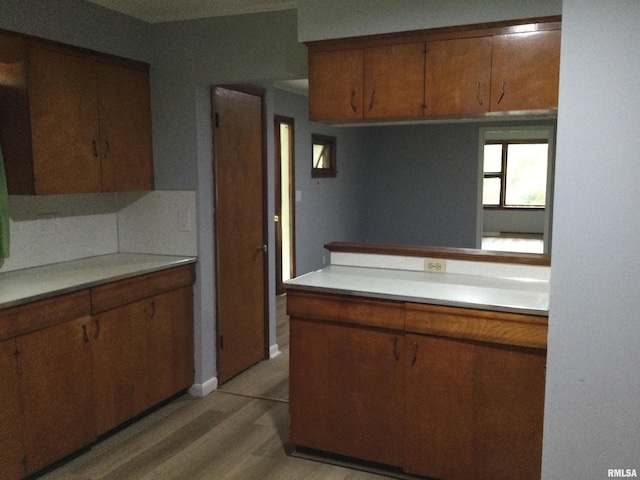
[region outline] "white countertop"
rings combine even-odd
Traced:
[[[428,272],[336,265],[331,265],[320,270],[306,274],[286,282],[288,288],[300,288],[314,291],[345,294],[402,301],[517,313],[541,315],[548,315],[549,291],[549,282],[545,280],[522,278],[511,278]]]
[[[0,273],[0,308],[5,308],[86,288],[126,278],[195,262],[195,257],[172,256],[145,254],[110,254],[20,270]]]

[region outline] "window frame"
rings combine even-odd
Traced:
[[[311,177],[316,178],[337,177],[337,140],[335,136],[331,136],[318,134],[311,134]],[[328,148],[329,158],[329,167],[318,168],[314,166],[314,145],[322,145]]]
[[[482,202],[483,209],[498,210],[545,210],[546,206],[510,205],[506,205],[507,182],[508,144],[546,144],[547,148],[551,148],[550,142],[548,138],[516,138],[512,139],[496,139],[484,140],[483,147],[487,145],[502,145],[501,160],[501,172],[484,172],[484,164],[483,167],[483,181],[488,178],[500,178],[500,202],[496,205],[487,205]],[[547,184],[545,187],[545,196],[547,193]]]

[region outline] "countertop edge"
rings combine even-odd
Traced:
[[[4,301],[0,298],[0,310],[75,292],[133,277],[160,271],[185,265],[197,263],[197,257],[188,256],[126,253],[116,253],[90,257],[20,270],[0,273],[0,283],[3,279],[3,275],[9,276],[34,274],[34,276],[43,271],[58,268],[63,270],[59,275],[73,275],[69,272],[65,272],[64,269],[75,264],[81,265],[85,262],[99,262],[102,257],[104,260],[129,257],[141,259],[141,258],[157,260],[157,264],[150,266],[146,264],[140,268],[135,268],[127,272],[110,274],[106,270],[104,275],[87,281],[78,281],[62,287],[43,290],[37,293],[27,294],[22,297]]]
[[[541,316],[548,316],[548,310],[533,308],[523,308],[492,304],[444,300],[435,298],[407,296],[408,295],[386,294],[379,293],[337,288],[289,284],[285,286],[287,290],[293,290],[359,296],[357,297],[371,298],[411,303],[435,305],[453,307],[508,313]]]

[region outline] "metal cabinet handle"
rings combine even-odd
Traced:
[[[501,102],[504,96],[505,92],[505,81],[502,81],[502,87],[500,95],[497,101],[498,105]]]
[[[354,88],[352,88],[351,93],[351,97],[350,102],[353,112],[357,112],[357,106],[356,97],[356,93]]]
[[[97,140],[93,138],[92,143],[92,147],[93,155],[96,159],[97,158],[99,157]]]
[[[107,139],[105,142],[105,158],[108,158],[110,155],[110,143]]]
[[[414,366],[417,360],[418,346],[417,342],[414,342],[413,347],[412,366]]]
[[[82,324],[83,338],[84,342],[87,343],[89,342],[89,338],[86,324]]]
[[[398,337],[394,337],[393,353],[396,360],[397,362],[400,358],[400,352],[398,346]]]
[[[477,86],[476,97],[479,104],[480,105],[484,104],[483,103],[482,99],[480,96],[480,82],[477,82]]]
[[[368,110],[371,111],[374,105],[375,95],[375,89],[376,88],[372,89],[371,97]]]

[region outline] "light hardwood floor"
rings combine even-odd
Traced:
[[[262,362],[226,383],[218,390],[203,398],[196,398],[184,395],[98,443],[89,450],[40,477],[45,480],[76,480],[183,479],[188,480],[221,479],[296,479],[359,480],[391,478],[386,476],[288,455],[288,320],[285,313],[285,296],[277,299],[278,318],[277,336],[281,354],[274,359]]]

